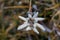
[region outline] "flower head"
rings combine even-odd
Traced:
[[[35,28],[38,27],[42,30],[45,31],[46,29],[42,26],[44,25],[39,24],[38,21],[42,21],[46,18],[40,18],[36,16],[38,16],[38,12],[35,12],[37,13],[32,16],[31,13],[30,15],[29,13],[27,18],[20,16],[18,17],[26,22],[24,22],[24,23],[17,28],[17,30],[20,30],[26,28],[25,30],[28,31],[28,30],[32,30],[38,34],[39,34],[38,30]]]

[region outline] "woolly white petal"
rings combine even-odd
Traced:
[[[47,30],[43,27],[44,26],[38,23],[36,23],[37,27],[38,27],[42,30],[45,31]]]
[[[38,16],[38,12],[36,12],[33,17],[34,18],[36,18]]]
[[[38,34],[39,34],[38,30],[35,28],[33,28],[33,31]]]
[[[46,18],[33,18],[37,21],[42,21]]]
[[[33,26],[35,29],[37,25],[36,24],[35,22]]]
[[[28,23],[29,18],[25,18],[28,20],[26,20]]]
[[[23,22],[25,23],[21,25],[16,29],[19,30],[20,30],[26,27],[27,25],[28,27],[28,23],[27,22]]]
[[[30,14],[27,15],[29,16],[27,17],[32,18],[32,15]]]
[[[38,35],[39,33],[36,28],[36,27],[37,26],[35,22],[33,26],[34,27],[33,29],[34,33],[35,31]]]
[[[25,21],[27,21],[27,19],[21,16],[19,16],[19,18]]]
[[[28,27],[27,26],[26,31],[31,30],[31,29],[32,28]]]

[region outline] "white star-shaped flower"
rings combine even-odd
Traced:
[[[40,18],[36,16],[38,16],[38,12],[35,12],[37,13],[33,15],[33,16],[29,14],[28,13],[28,17],[27,18],[20,16],[18,17],[26,22],[24,22],[24,23],[17,28],[17,30],[20,30],[26,28],[25,30],[28,31],[28,30],[32,30],[38,34],[39,34],[38,30],[35,28],[38,27],[42,30],[45,31],[46,29],[42,26],[44,25],[39,24],[38,21],[42,21],[46,18]]]

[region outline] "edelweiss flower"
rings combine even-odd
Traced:
[[[35,28],[38,27],[42,30],[45,31],[46,29],[42,26],[44,25],[39,24],[38,21],[42,21],[46,18],[40,18],[36,16],[38,16],[38,12],[35,12],[37,13],[32,16],[31,13],[30,15],[29,13],[27,18],[20,16],[18,17],[26,22],[24,22],[24,23],[17,28],[17,30],[20,30],[26,28],[25,30],[28,31],[28,30],[32,30],[38,34],[39,34],[38,30]]]

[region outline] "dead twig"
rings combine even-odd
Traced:
[[[6,30],[6,34],[13,28],[17,25],[14,23],[12,23]]]
[[[4,9],[9,9],[9,8],[13,9],[18,8],[30,8],[27,6],[10,6],[8,7],[4,7]]]
[[[59,4],[55,4],[55,5],[49,8],[45,8],[45,10],[49,10],[54,9],[59,7]]]

